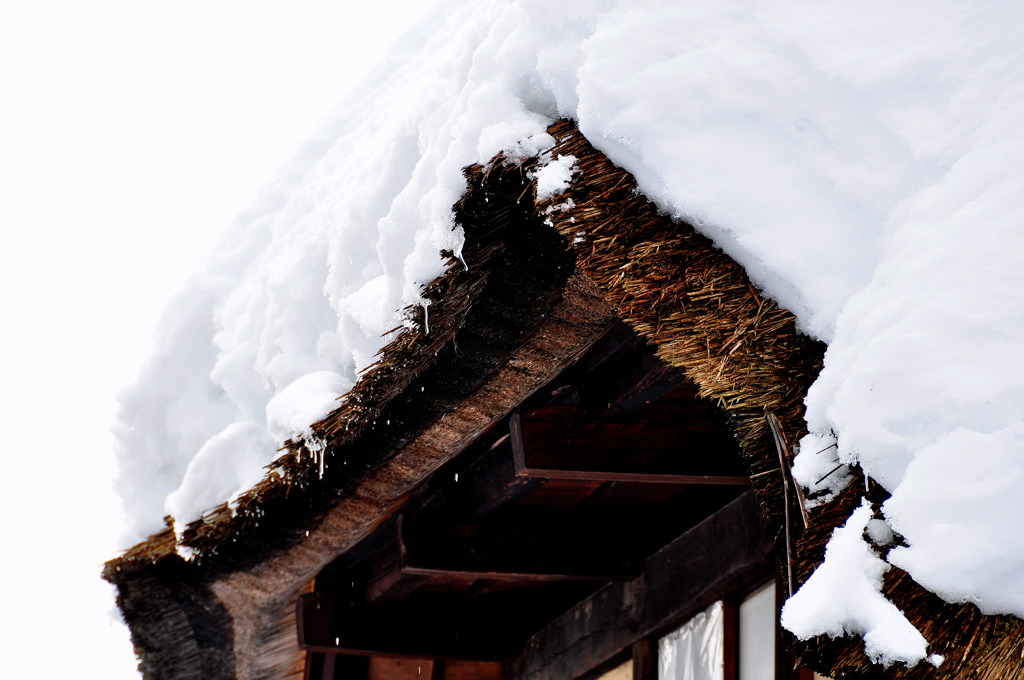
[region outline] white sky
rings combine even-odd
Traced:
[[[3,573],[0,677],[57,677],[72,669],[77,678],[137,678],[125,627],[108,622],[113,592],[99,578],[100,565],[113,554],[118,521],[110,491],[112,462],[110,434],[116,391],[136,375],[160,309],[236,213],[397,37],[437,2],[385,0],[363,3],[292,0],[286,3],[179,0],[173,3],[62,0],[0,5],[0,347],[0,411],[6,479],[0,498],[0,539]]]

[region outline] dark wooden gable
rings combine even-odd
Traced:
[[[769,577],[773,570],[748,489],[749,480],[722,413],[679,372],[656,359],[647,343],[619,322],[580,359],[480,437],[432,477],[386,523],[319,573],[312,591],[299,601],[300,642],[308,652],[307,678],[402,677],[413,668],[394,659],[414,660],[437,678],[575,677],[622,653],[622,648],[676,624],[723,595]],[[605,645],[587,645],[587,652],[552,665],[550,639],[594,636],[605,636]],[[609,607],[601,593],[631,591],[633,610]],[[607,618],[574,617],[575,624],[553,623],[580,606]],[[699,568],[675,570],[680,559]]]

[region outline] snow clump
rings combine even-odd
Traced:
[[[782,611],[781,623],[801,640],[825,633],[831,637],[853,634],[864,636],[866,654],[873,662],[888,666],[899,660],[913,665],[927,656],[927,643],[921,634],[881,592],[883,574],[891,567],[874,552],[863,539],[863,533],[872,516],[871,505],[866,499],[841,528],[835,530],[826,547],[826,560],[785,604]]]

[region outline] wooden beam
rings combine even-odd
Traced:
[[[436,475],[410,505],[418,509],[425,505],[442,523],[469,522],[480,520],[496,509],[515,502],[546,485],[547,480],[516,476],[509,437],[506,433],[466,464],[450,466],[443,475]],[[384,533],[362,559],[366,585],[364,596],[365,602],[379,602],[397,600],[408,596],[429,581],[434,586],[444,584],[461,589],[481,578],[498,578],[522,580],[518,577],[487,573],[487,569],[474,571],[446,557],[441,564],[419,563],[415,554],[411,563],[407,564],[400,537],[403,531],[390,520],[380,528]]]
[[[326,628],[314,625],[307,628],[306,635],[300,638],[300,644],[304,649],[325,654],[399,658],[500,660],[515,657],[521,649],[525,635],[515,637],[498,622],[490,626],[477,615],[468,616],[443,606],[429,607],[397,606],[368,607],[334,603],[332,618],[326,622]],[[300,615],[308,619],[320,616],[323,609],[317,610],[313,594],[300,597]],[[310,631],[317,631],[318,635],[310,636]],[[495,612],[495,619],[499,619],[499,612]]]
[[[475,521],[501,506],[518,501],[543,486],[547,480],[536,478],[529,478],[517,475],[514,463],[511,436],[507,434],[498,439],[484,455],[460,473],[458,480],[449,479],[444,490],[446,503],[463,521]]]
[[[749,485],[749,480],[738,458],[733,455],[734,442],[728,432],[702,431],[700,424],[687,431],[682,425],[641,421],[622,423],[587,423],[585,411],[577,407],[558,405],[522,414],[513,414],[510,420],[510,438],[516,475],[523,477],[535,478],[688,485],[698,484]]]
[[[454,567],[450,568],[409,566],[403,568],[403,574],[427,577],[433,582],[441,580],[467,578],[474,580],[506,581],[518,583],[545,582],[568,582],[591,581],[597,582],[618,581],[626,581],[630,579],[630,573],[623,571],[612,573],[595,573],[591,574],[577,573],[548,573],[544,571],[487,571],[482,568],[477,568],[471,571]]]
[[[525,527],[508,524],[481,526],[462,524],[435,523],[403,517],[398,524],[402,574],[444,579],[461,578],[528,583],[591,581],[601,582],[630,580],[638,574],[642,557],[607,538],[615,533],[609,527],[590,523],[568,524],[554,520],[527,522]]]
[[[449,660],[444,662],[443,675],[442,680],[501,680],[501,664],[496,662],[463,661],[457,660]]]
[[[363,600],[367,603],[395,601],[400,600],[410,595],[427,583],[428,578],[403,571],[400,565],[396,565],[394,570],[377,580],[367,583]]]
[[[534,406],[558,403],[580,404],[596,417],[619,417],[628,416],[642,410],[665,394],[683,385],[690,384],[696,396],[697,387],[688,382],[684,373],[657,358],[653,348],[624,322],[618,320],[596,344],[554,384],[536,394],[530,400]]]
[[[508,677],[518,680],[556,680],[580,676],[610,660],[639,641],[669,632],[714,602],[755,583],[773,573],[770,542],[759,525],[757,505],[749,491],[645,561],[642,575],[632,582],[609,584],[569,610],[531,638],[521,656],[510,664]]]
[[[308,660],[304,680],[333,680],[337,677],[343,680],[501,680],[501,663],[496,661],[437,660],[421,658],[371,657],[306,651]]]
[[[441,680],[443,676],[443,663],[428,659],[405,659],[377,657],[372,657],[369,661],[365,680]],[[342,676],[341,680],[350,680],[348,676]],[[352,680],[363,680],[353,678]]]
[[[632,343],[623,347],[597,370],[582,376],[575,381],[575,387],[580,396],[580,401],[594,414],[603,417],[627,417],[643,410],[650,404],[687,381],[682,371],[668,365],[656,357],[653,349],[641,338],[635,337]]]
[[[499,661],[517,657],[529,636],[584,596],[578,586],[545,586],[484,593],[419,593],[403,601],[369,604],[341,601],[321,592],[300,596],[297,613],[300,623],[299,646],[306,650],[326,654],[353,656],[443,660]]]

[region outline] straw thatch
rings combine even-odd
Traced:
[[[624,320],[656,347],[659,358],[684,371],[700,388],[700,396],[714,399],[727,414],[750,472],[766,522],[775,540],[781,561],[786,560],[782,474],[770,474],[781,465],[765,415],[774,414],[781,422],[790,450],[804,430],[803,397],[820,370],[824,346],[797,332],[793,315],[765,297],[751,284],[742,267],[689,225],[666,216],[640,192],[632,176],[595,150],[572,123],[564,120],[548,130],[558,140],[550,156],[574,156],[577,169],[567,192],[540,202],[538,208],[561,234],[572,240],[580,268],[599,286]],[[794,496],[791,514],[799,513]]]
[[[799,500],[786,478],[784,457],[804,431],[802,399],[820,369],[824,347],[797,332],[794,317],[753,287],[742,268],[691,227],[663,214],[639,192],[632,177],[592,147],[571,121],[559,121],[549,131],[558,142],[550,154],[576,157],[574,181],[565,193],[539,202],[531,200],[530,174],[543,159],[512,162],[499,154],[490,164],[467,169],[467,192],[455,209],[466,238],[461,260],[449,254],[447,272],[423,292],[430,306],[407,309],[407,320],[335,412],[313,426],[310,441],[291,441],[264,480],[231,507],[220,506],[186,528],[180,547],[169,527],[107,565],[104,576],[114,582],[147,678],[286,678],[302,671],[294,648],[293,601],[324,564],[358,543],[430,474],[585,350],[617,314],[656,347],[661,358],[682,371],[725,410],[749,471],[782,571],[800,584],[820,561],[831,530],[845,521],[865,490],[855,482],[834,502],[813,513],[804,535]],[[946,658],[942,667],[891,668],[891,677],[1023,677],[1020,621],[1006,617],[984,617],[974,607],[946,605],[894,568],[886,580],[886,593]],[[838,676],[875,674],[858,639],[814,639],[797,647],[807,665]],[[196,557],[188,563],[176,556],[178,547],[188,548]],[[881,490],[872,486],[867,497],[881,503]]]
[[[865,495],[879,507],[885,492],[875,484],[866,492],[862,482],[853,483],[838,499],[810,515],[809,528],[804,533],[796,493],[787,495],[766,414],[777,416],[790,449],[804,432],[803,398],[821,366],[823,346],[796,332],[793,317],[754,289],[740,266],[689,227],[662,214],[640,193],[633,178],[592,147],[571,121],[561,121],[548,130],[559,141],[549,154],[575,156],[577,169],[568,191],[537,206],[563,235],[573,240],[579,266],[603,290],[622,318],[658,347],[659,357],[682,370],[729,414],[770,531],[774,537],[782,574],[792,569],[797,587],[823,559],[824,549],[833,529],[843,524]],[[894,568],[886,575],[884,591],[930,642],[930,651],[946,657],[939,669],[923,662],[910,669],[897,664],[883,673],[890,678],[1024,678],[1024,622],[1009,616],[983,616],[975,606],[948,604],[913,581],[904,571]],[[882,669],[870,663],[857,636],[836,640],[820,637],[795,645],[804,665],[837,677],[878,677]],[[784,508],[789,501],[790,540],[787,550]]]

